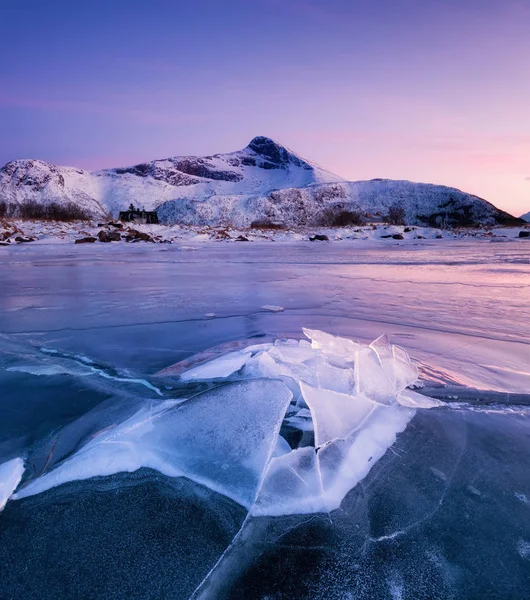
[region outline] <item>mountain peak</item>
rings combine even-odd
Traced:
[[[286,148],[270,138],[263,136],[256,136],[251,141],[247,147],[267,161],[276,168],[281,167],[286,167],[291,164],[308,169],[314,168],[308,163]]]

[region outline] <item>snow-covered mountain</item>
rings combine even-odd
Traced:
[[[530,222],[530,212],[528,212],[520,216],[520,220],[521,219],[527,222]]]
[[[257,220],[280,222],[289,226],[327,224],[340,211],[386,215],[390,206],[397,204],[404,207],[406,222],[413,224],[469,224],[510,222],[517,220],[482,199],[449,187],[405,181],[379,180],[348,182],[300,157],[269,138],[256,136],[244,150],[205,157],[177,157],[157,160],[128,167],[89,172],[74,168],[60,167],[38,160],[14,160],[0,169],[0,201],[8,205],[19,205],[31,200],[43,204],[63,204],[74,202],[95,217],[102,217],[110,212],[114,216],[132,204],[146,210],[157,210],[161,222],[193,224],[230,224],[241,227]]]

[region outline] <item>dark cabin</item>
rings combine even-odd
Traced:
[[[119,216],[119,220],[125,222],[131,222],[141,224],[158,224],[159,220],[156,211],[147,211],[136,208],[132,203],[127,211],[120,211]]]

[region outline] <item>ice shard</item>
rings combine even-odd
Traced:
[[[444,406],[444,402],[438,400],[413,391],[413,390],[406,389],[397,396],[397,402],[402,406],[413,408],[420,408],[427,409]]]
[[[305,447],[296,449],[285,455],[272,459],[256,501],[251,511],[254,516],[267,515],[274,516],[288,514],[321,512],[326,510],[322,498],[322,487],[315,447]]]
[[[320,446],[336,438],[344,437],[360,426],[377,405],[362,394],[355,397],[330,390],[316,388],[301,381],[300,385],[303,397],[312,412],[315,436],[315,446]]]
[[[412,362],[406,351],[402,348],[398,346],[390,344],[387,334],[381,336],[371,343],[369,347],[375,351],[388,378],[394,387],[396,393],[404,389],[416,381],[418,377],[418,372],[417,368]]]
[[[303,328],[303,332],[311,341],[312,348],[316,350],[320,350],[333,362],[341,366],[353,364],[356,352],[363,348],[362,345],[350,339],[336,336],[317,330]]]
[[[363,395],[380,404],[389,405],[396,403],[396,385],[389,377],[376,351],[370,347],[365,347],[356,353],[355,366],[355,396]]]
[[[344,438],[334,440],[320,449],[317,454],[322,481],[323,492],[329,511],[338,508],[345,495],[365,477],[373,466],[396,440],[397,434],[403,431],[414,415],[416,411],[403,407],[378,405],[370,414],[359,429],[354,431]]]
[[[237,351],[226,354],[204,364],[196,366],[180,374],[181,381],[205,380],[212,379],[220,379],[228,377],[242,368],[250,357],[251,353],[247,351]]]
[[[14,491],[20,482],[24,471],[24,461],[19,457],[0,464],[0,512],[1,512]]]

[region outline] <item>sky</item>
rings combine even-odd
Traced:
[[[205,155],[242,149],[256,135],[266,135],[342,177],[353,180],[381,177],[445,184],[476,194],[515,215],[530,211],[530,0],[193,0],[90,0],[22,0],[0,3],[0,165],[17,158],[39,158],[50,162],[93,170],[179,155]]]

